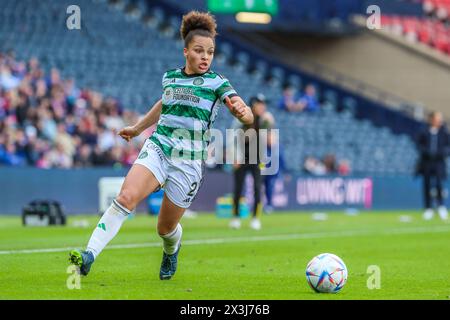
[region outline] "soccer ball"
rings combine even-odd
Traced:
[[[322,293],[338,293],[343,287],[347,280],[347,268],[343,261],[336,255],[328,253],[324,253],[316,256],[307,264],[306,271],[306,278],[309,285],[315,292]]]

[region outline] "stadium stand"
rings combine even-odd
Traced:
[[[111,104],[115,107],[104,107],[106,115],[113,113],[118,118],[122,110],[143,113],[161,96],[161,77],[164,71],[182,65],[182,43],[177,38],[180,19],[175,13],[170,13],[158,6],[147,7],[138,2],[113,1],[111,5],[104,1],[78,0],[80,7],[89,5],[90,11],[82,11],[82,30],[67,30],[65,9],[72,3],[66,0],[58,1],[42,0],[37,4],[32,0],[2,0],[3,9],[0,13],[0,49],[4,52],[11,50],[15,53],[18,64],[36,57],[47,75],[59,70],[65,83],[73,78],[81,92],[101,92],[104,100],[100,105]],[[353,173],[388,174],[412,174],[417,153],[411,136],[394,132],[390,129],[371,122],[355,118],[355,98],[346,97],[345,103],[337,99],[336,91],[318,88],[318,97],[323,109],[317,114],[301,113],[295,114],[276,111],[276,104],[282,95],[282,84],[289,82],[301,91],[307,83],[301,76],[289,74],[282,68],[274,68],[268,61],[260,60],[252,64],[250,54],[244,50],[237,51],[234,45],[221,40],[213,69],[227,77],[245,100],[262,91],[271,102],[269,108],[275,115],[288,168],[294,170],[302,170],[304,159],[308,156],[322,157],[328,154],[334,154],[338,160],[349,160]],[[3,132],[13,126],[26,140],[29,131],[20,124],[7,121],[12,110],[2,109],[0,104],[0,116]],[[224,131],[233,120],[228,112],[222,112],[214,126]],[[4,153],[17,154],[7,141],[0,141],[0,146]],[[42,139],[48,150],[58,150],[57,144],[51,139]],[[2,97],[7,98],[18,89],[3,86]],[[87,94],[83,99],[91,109],[95,98]],[[96,121],[101,124],[104,116],[101,111],[96,113]],[[123,158],[123,149],[112,150],[105,148]],[[73,122],[82,121],[83,117],[74,114]],[[127,122],[131,122],[137,116],[130,112]],[[8,165],[20,164],[13,161],[2,161]],[[27,79],[27,75],[18,75],[15,69],[17,78]],[[130,159],[136,150],[127,150]],[[92,143],[91,148],[100,148],[98,143]],[[120,160],[121,165],[127,165],[130,161]],[[68,133],[72,134],[66,125],[69,117],[64,119]],[[117,128],[109,127],[111,133]],[[71,99],[66,93],[65,100]],[[38,165],[36,161],[28,164]],[[35,130],[40,130],[38,123]]]
[[[410,42],[421,42],[434,48],[447,55],[450,55],[450,29],[449,25],[441,21],[435,19],[414,17],[400,16],[395,16],[383,15],[381,21],[384,28],[393,34],[405,36]]]
[[[400,10],[395,13],[383,13],[381,20],[383,28],[394,35],[403,36],[412,43],[423,43],[433,48],[446,55],[450,55],[450,0],[412,0],[402,2],[406,4],[421,4],[422,12],[411,15],[407,13],[402,15]]]

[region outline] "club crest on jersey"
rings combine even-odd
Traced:
[[[139,156],[139,159],[143,159],[147,157],[148,156],[148,152],[146,151],[142,152]]]
[[[174,93],[172,88],[166,88],[165,92],[164,95],[165,93],[165,98],[169,100],[173,98]]]
[[[201,78],[196,78],[195,80],[194,78],[193,84],[196,85],[202,85],[204,82],[205,81]]]

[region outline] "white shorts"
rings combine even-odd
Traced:
[[[147,140],[141,150],[138,157],[134,163],[139,164],[144,166],[152,172],[164,190],[168,198],[176,205],[183,208],[188,208],[194,200],[202,182],[203,175],[202,160],[196,160],[168,159],[159,147],[151,141]]]

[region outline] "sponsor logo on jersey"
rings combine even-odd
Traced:
[[[176,100],[182,100],[195,103],[199,103],[200,102],[200,98],[194,94],[194,90],[192,88],[184,87],[175,87],[177,88],[173,88],[173,99]]]
[[[188,203],[191,202],[191,198],[187,198],[183,200],[184,203]]]

